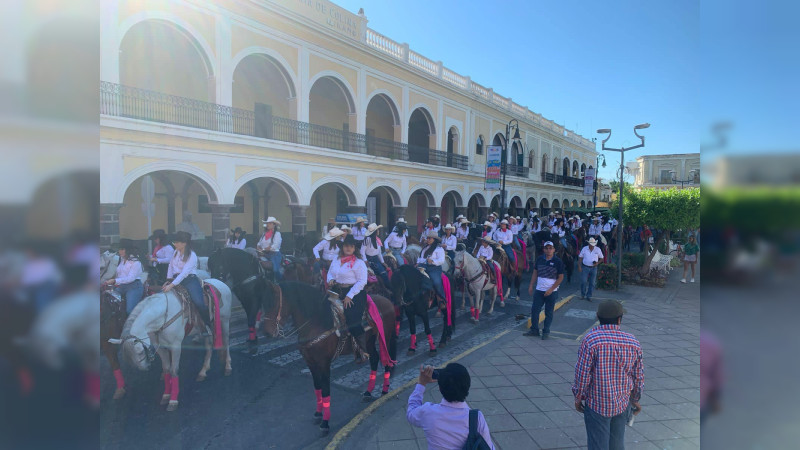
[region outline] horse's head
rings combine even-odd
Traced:
[[[459,277],[463,276],[463,272],[465,261],[465,255],[466,253],[464,244],[458,244],[456,250],[455,257],[453,261],[454,269],[454,276]]]
[[[216,279],[223,280],[226,278],[224,259],[222,254],[224,249],[218,249],[211,254],[208,258],[208,271],[211,277]]]

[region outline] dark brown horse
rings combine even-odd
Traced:
[[[416,316],[422,320],[429,345],[429,354],[433,355],[438,351],[433,341],[428,312],[432,306],[437,306],[446,312],[446,305],[440,304],[435,301],[437,297],[434,289],[423,290],[424,275],[415,268],[409,265],[402,265],[394,272],[391,280],[392,288],[392,298],[395,304],[405,312],[408,320],[411,341],[407,354],[412,356],[416,351]],[[440,347],[445,347],[448,340],[453,334],[455,325],[456,308],[451,304],[450,321],[452,325],[448,325],[447,315],[443,315],[443,329],[439,344]],[[454,297],[452,291],[453,284],[451,280],[451,299]]]
[[[265,317],[265,330],[273,336],[283,336],[282,327],[288,318],[292,318],[298,339],[299,350],[312,375],[317,403],[317,407],[314,416],[315,420],[321,420],[320,428],[323,433],[329,432],[331,363],[337,356],[352,354],[351,340],[342,333],[342,338],[337,336],[332,312],[326,294],[321,293],[318,287],[296,282],[283,282],[276,285],[269,282],[265,293],[262,307]],[[394,360],[396,356],[395,311],[391,301],[384,297],[376,295],[371,296],[378,310],[383,323],[383,330],[390,359]],[[375,384],[375,377],[380,356],[376,346],[378,339],[378,332],[374,327],[367,331],[366,340],[371,366],[371,373],[367,390],[362,396],[368,401],[372,396],[371,392]],[[389,391],[389,383],[393,362],[384,365],[384,382],[382,392],[385,396]]]
[[[126,392],[124,381],[117,354],[119,349],[118,345],[109,343],[109,339],[116,339],[120,338],[127,317],[126,308],[126,301],[112,290],[110,286],[105,286],[101,294],[100,313],[100,344],[101,350],[108,360],[115,377],[117,385],[113,398],[115,400],[122,398]]]

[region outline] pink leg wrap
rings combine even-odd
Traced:
[[[395,327],[396,335],[399,335],[400,331],[400,322],[399,318],[400,317],[396,318],[396,325]]]
[[[369,376],[369,381],[367,389],[368,392],[372,392],[374,390],[376,382],[376,371],[372,370]]]
[[[171,391],[171,374],[165,372],[164,377],[164,391],[163,395],[169,395]]]
[[[415,349],[416,349],[416,341],[417,336],[412,334],[410,338],[411,340],[410,348]]]
[[[385,372],[384,373],[384,380],[382,392],[388,392],[390,383],[390,379],[391,373],[387,371]]]
[[[316,412],[317,412],[321,413],[323,409],[323,402],[322,391],[319,389],[315,389],[316,401]]]
[[[118,389],[126,387],[125,386],[125,384],[123,375],[121,371],[121,369],[117,369],[113,371],[114,376],[116,380],[116,384]]]
[[[179,390],[179,376],[175,376],[171,378],[171,393],[170,400],[172,401],[176,401],[178,400]]]
[[[260,311],[257,313],[256,322],[257,322],[261,320],[262,316],[262,311]]]
[[[255,327],[249,327],[249,340],[251,340],[251,341],[256,339],[256,332]]]
[[[476,314],[475,316],[476,320],[479,320],[480,312],[480,310],[476,310]]]
[[[427,339],[429,343],[430,350],[434,350],[436,349],[433,338],[431,334],[427,334]]]
[[[323,420],[329,420],[331,415],[330,408],[330,396],[327,396],[322,398],[323,418]]]
[[[470,310],[471,317],[475,318],[475,307],[471,307]]]
[[[92,399],[99,401],[100,397],[100,387],[101,381],[100,374],[95,372],[85,372],[85,387],[87,396]]]

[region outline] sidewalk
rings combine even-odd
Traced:
[[[467,401],[470,407],[480,409],[486,417],[496,447],[503,449],[534,448],[586,448],[586,438],[583,416],[574,410],[574,400],[571,390],[579,341],[551,337],[548,341],[521,336],[525,328],[521,327],[458,361],[470,370],[472,385]],[[700,447],[699,404],[699,356],[700,295],[699,283],[680,284],[682,268],[675,268],[664,289],[625,285],[620,292],[598,291],[592,303],[595,307],[602,299],[613,298],[623,301],[627,312],[623,318],[622,329],[636,335],[643,347],[645,368],[645,388],[641,403],[643,410],[636,418],[634,426],[626,428],[626,449],[692,449]],[[380,407],[357,426],[338,448],[427,449],[423,431],[408,424],[405,414],[411,387]],[[439,403],[441,396],[435,383],[427,386],[424,400]],[[565,307],[585,301],[575,297]]]

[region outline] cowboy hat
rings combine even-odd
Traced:
[[[440,219],[440,216],[441,215],[437,214],[433,216],[435,217],[433,218]]]
[[[371,223],[367,228],[365,235],[368,236],[372,234],[380,228],[384,227],[382,225],[378,225],[374,223]]]
[[[191,234],[187,232],[183,231],[179,231],[174,234],[173,242],[191,243]]]
[[[534,217],[539,215],[538,214],[537,212],[533,212],[533,215]]]
[[[366,220],[362,217],[358,217],[356,220],[356,224],[360,223],[364,223],[365,221]]]
[[[271,216],[266,220],[262,220],[263,225],[266,226],[266,224],[270,223],[274,223],[279,226],[282,224],[275,218],[276,217]]]
[[[471,223],[467,218],[463,217],[459,219],[459,224],[467,224]]]
[[[407,223],[405,219],[402,217],[400,217],[396,222],[397,224],[401,223],[405,224]]]
[[[456,220],[458,220],[462,218],[465,218],[465,216],[461,214],[459,214],[456,218]]]
[[[519,216],[514,217],[517,219],[515,220],[521,220],[521,217]]]
[[[403,222],[398,222],[395,227],[398,229],[402,229],[404,230],[408,228],[407,224],[404,220]]]
[[[504,219],[500,222],[500,224],[504,224],[508,225],[509,224],[508,220]]]
[[[154,230],[152,235],[147,239],[152,240],[158,238],[162,239],[161,240],[163,244],[167,239],[167,235],[164,229],[158,229]]]
[[[483,224],[484,227],[488,226],[491,227],[491,223],[487,221],[486,220]]]
[[[425,233],[424,237],[427,239],[430,238],[434,239],[438,241],[441,241],[441,239],[436,231],[430,230],[429,231]]]
[[[457,228],[451,224],[447,224],[444,228],[446,231],[446,229],[450,229],[454,230]]]
[[[121,249],[125,249],[128,253],[136,252],[137,248],[137,247],[133,240],[126,238],[121,238],[119,242],[118,242],[116,246],[117,250]]]
[[[492,212],[488,214],[488,217],[496,217],[494,213]]]
[[[495,244],[495,240],[494,242],[488,235],[482,238],[482,241],[489,243],[490,245],[494,245]]]
[[[597,240],[593,237],[590,237],[588,240],[589,245],[594,246],[597,244]]]
[[[244,234],[244,232],[241,227],[236,227],[236,228],[231,230],[232,235],[233,234],[237,233]]]
[[[345,231],[349,232],[351,229],[348,225],[344,224],[343,224],[340,229],[344,232]]]
[[[323,238],[325,240],[331,240],[339,237],[343,234],[344,234],[342,230],[337,227],[332,227],[328,232]]]

